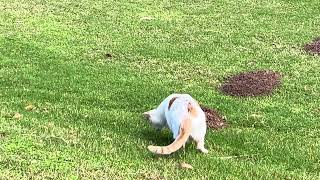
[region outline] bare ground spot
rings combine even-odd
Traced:
[[[8,133],[2,132],[0,132],[0,140],[6,138],[7,134]]]
[[[320,37],[316,38],[311,43],[304,45],[304,50],[310,53],[320,55]]]
[[[113,57],[112,54],[108,53],[105,53],[104,56],[105,59],[109,59]]]
[[[225,94],[233,96],[243,96],[241,97],[249,96],[253,96],[266,95],[271,93],[274,89],[280,85],[281,77],[280,73],[267,70],[261,70],[259,71],[255,71],[242,73],[230,77],[220,86],[220,90]]]
[[[201,104],[201,108],[205,113],[206,114],[207,126],[212,129],[221,129],[227,127],[226,121],[225,120],[215,109],[211,109],[202,105]]]

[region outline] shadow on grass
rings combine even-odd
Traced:
[[[139,137],[142,138],[150,143],[150,144],[147,145],[166,146],[170,144],[174,141],[174,140],[171,133],[167,129],[163,130],[149,129],[141,129],[138,133]],[[186,152],[191,153],[199,153],[194,144],[190,139],[186,144],[185,148],[181,148],[175,152],[169,155],[159,155],[149,152],[150,154],[149,156],[154,159],[160,159],[158,158],[164,159],[162,158],[169,159],[180,159],[184,157]],[[146,150],[147,152],[147,147]]]
[[[153,129],[149,128],[151,129],[141,129],[137,132],[138,136],[145,140],[150,142],[154,145],[165,146],[169,144],[173,141],[172,135],[166,130],[159,130]]]

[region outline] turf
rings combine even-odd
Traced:
[[[176,1],[81,0],[77,1],[65,0],[0,0],[0,179],[191,179],[256,179],[318,179],[320,175],[320,56],[305,53],[302,46],[320,35],[319,0],[294,1],[286,0],[256,1],[252,0]],[[185,92],[191,94],[204,105],[214,108],[226,116],[229,128],[219,131],[207,131],[206,146],[210,151],[207,156],[196,151],[193,145],[187,145],[185,152],[181,151],[167,157],[160,157],[150,154],[146,147],[151,144],[165,145],[172,141],[169,131],[158,132],[142,119],[142,112],[154,107],[171,92]],[[254,98],[237,98],[223,95],[217,88],[226,76],[240,72],[267,69],[281,72],[283,77],[281,86],[273,95]],[[177,165],[184,161],[192,165],[194,170],[182,170]],[[23,115],[22,119],[11,118],[17,112]],[[24,108],[29,105],[36,107],[31,112]]]

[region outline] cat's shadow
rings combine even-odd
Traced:
[[[172,136],[173,135],[169,133],[168,130],[163,130],[151,129],[147,128],[149,129],[144,129],[139,132],[141,137],[148,141],[149,141],[153,144],[160,145],[160,146],[164,146],[169,144],[173,142],[174,141]]]
[[[142,129],[139,131],[140,137],[147,141],[152,145],[162,146],[166,146],[170,144],[174,141],[172,135],[169,130],[165,129],[163,130],[159,130],[148,128],[146,129]],[[172,154],[163,156],[164,155],[159,155],[153,154],[153,156],[152,157],[156,159],[161,158],[173,158],[173,157],[177,158],[184,154],[185,149],[191,149],[191,146],[189,145],[183,150],[179,150],[176,152]]]
[[[169,145],[170,144],[174,141],[171,133],[166,129],[160,130],[148,128],[140,131],[140,136],[150,143],[150,145],[165,146]],[[153,159],[166,158],[178,157],[181,153],[180,151],[173,154],[165,156],[161,155],[152,154],[152,156],[151,156]]]

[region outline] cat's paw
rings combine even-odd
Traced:
[[[207,154],[209,151],[208,150],[204,148],[200,148],[199,150],[203,153]]]
[[[209,152],[207,149],[203,149],[202,152],[206,154]]]

